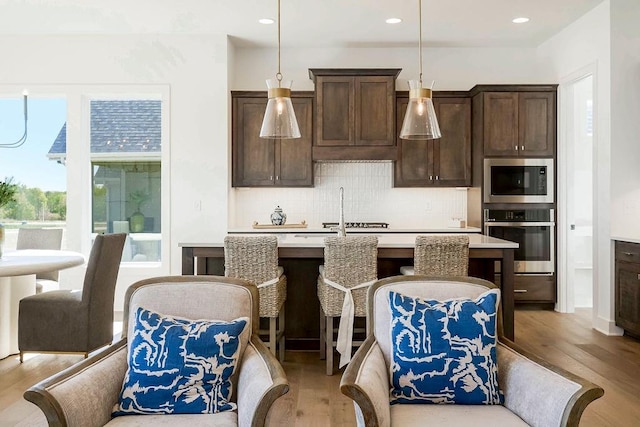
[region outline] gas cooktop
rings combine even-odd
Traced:
[[[389,224],[384,222],[345,222],[345,228],[388,228]],[[339,224],[336,222],[323,222],[322,224],[323,228],[328,228],[337,227]]]

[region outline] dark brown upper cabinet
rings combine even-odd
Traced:
[[[401,69],[315,69],[309,69],[309,75],[315,84],[315,107],[316,115],[313,160],[395,160],[397,155],[396,145],[395,110],[395,81]]]
[[[312,143],[313,135],[313,92],[292,92],[292,101],[302,138],[294,139],[264,139],[259,136],[268,98],[266,92],[242,92],[232,91],[232,187],[265,186],[296,187],[313,187]]]
[[[394,187],[427,187],[431,186],[446,187],[471,186],[471,99],[463,94],[452,92],[435,92],[433,101],[442,136],[438,139],[428,140],[413,140],[397,139],[398,149],[398,157],[394,169]],[[408,96],[404,93],[397,97],[397,129],[401,128],[408,102]]]
[[[483,153],[485,157],[553,157],[555,153],[556,129],[556,85],[546,86],[524,85],[508,87],[491,86],[477,87],[471,90],[475,97],[480,97],[474,103],[474,121],[480,124],[483,147]]]

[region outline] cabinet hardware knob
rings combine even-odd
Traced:
[[[279,176],[276,175],[276,180],[279,180]]]
[[[640,274],[637,275],[638,280],[640,280]]]
[[[430,180],[433,180],[433,176],[431,174],[429,177]]]
[[[273,179],[273,175],[271,175],[270,178],[271,182]]]
[[[514,293],[527,293],[528,291],[529,290],[523,289],[514,289]]]
[[[435,178],[437,180],[439,180],[439,176],[437,174]]]
[[[518,151],[518,147],[517,144],[515,147],[515,151]]]
[[[521,151],[524,151],[525,150],[525,146],[523,144],[521,147]]]
[[[629,256],[633,256],[636,254],[629,252],[623,252],[624,255]]]

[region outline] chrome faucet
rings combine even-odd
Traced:
[[[339,222],[338,227],[333,227],[332,230],[337,232],[338,237],[342,237],[346,236],[346,231],[344,217],[344,188],[340,186],[340,211]]]

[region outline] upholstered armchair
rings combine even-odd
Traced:
[[[153,278],[137,282],[128,288],[125,298],[123,329],[123,338],[105,350],[32,387],[24,393],[24,398],[38,405],[45,414],[50,425],[87,427],[107,425],[122,426],[204,425],[217,426],[263,426],[273,401],[288,392],[288,383],[281,365],[258,337],[259,317],[259,296],[257,287],[244,280],[214,276],[173,276]],[[242,345],[236,369],[231,378],[233,386],[231,398],[237,410],[207,414],[131,415],[112,417],[112,412],[119,399],[128,366],[128,337],[135,337],[133,326],[137,319],[135,314],[142,307],[177,318],[196,319],[214,319],[227,322],[240,318],[247,318],[248,322],[244,330],[249,338]]]
[[[394,305],[391,299],[406,295],[413,301],[443,301],[462,298],[469,299],[480,298],[496,286],[488,281],[467,277],[437,278],[422,276],[398,276],[377,281],[369,290],[368,299],[369,330],[367,339],[354,356],[344,373],[341,382],[341,392],[353,400],[358,426],[374,427],[379,426],[421,426],[428,420],[429,425],[473,426],[482,425],[509,426],[578,426],[581,415],[588,404],[603,395],[603,389],[572,374],[549,364],[522,349],[514,343],[500,337],[500,311],[496,313],[498,337],[495,347],[497,358],[497,382],[503,394],[503,404],[444,404],[405,402],[391,404],[393,389],[393,370],[397,368],[399,335],[393,335],[394,316],[390,307]],[[420,377],[421,381],[433,381],[433,376],[419,376],[415,371],[402,378],[412,386],[414,379]],[[450,329],[450,325],[444,321],[433,330]],[[456,345],[462,346],[475,341],[457,340]],[[433,336],[428,334],[426,342],[431,347]],[[448,338],[454,341],[458,338],[450,334]],[[419,394],[412,388],[410,394]],[[468,389],[471,381],[464,384]]]

